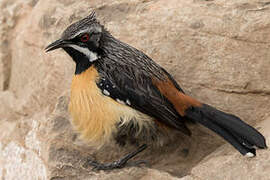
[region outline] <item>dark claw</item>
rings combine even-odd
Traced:
[[[118,169],[122,168],[126,166],[128,161],[139,153],[146,149],[148,147],[145,144],[141,146],[137,149],[137,150],[128,154],[122,158],[117,161],[115,161],[111,163],[105,164],[99,163],[90,159],[88,159],[84,166],[85,167],[87,168],[89,165],[94,167],[93,168],[92,170],[107,170]],[[141,164],[147,164],[147,162],[142,160],[140,161],[136,161],[138,162],[130,163],[136,166],[140,165]]]
[[[143,163],[145,166],[149,166],[149,165],[148,161],[144,160],[138,160],[140,161],[130,162],[126,164],[131,167],[132,166],[141,166]]]
[[[118,169],[124,167],[125,163],[118,161],[116,161],[111,163],[105,164],[94,162],[90,162],[89,165],[93,166],[92,170],[105,170]]]

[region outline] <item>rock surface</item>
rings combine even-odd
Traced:
[[[231,147],[227,144],[220,147],[214,152],[208,156],[192,169],[190,175],[186,176],[180,179],[186,180],[209,179],[209,180],[224,179],[252,180],[255,179],[265,180],[269,179],[270,166],[269,163],[270,159],[269,154],[269,149],[265,150],[258,151],[257,157],[253,158],[244,158],[236,152],[232,152]],[[268,146],[270,142],[270,117],[258,125],[258,129],[264,134],[267,140]]]
[[[270,137],[270,102],[270,55],[269,51],[270,41],[270,7],[269,2],[256,0],[219,0],[195,0],[191,1],[179,0],[121,0],[117,1],[109,0],[78,1],[72,0],[0,0],[0,131],[0,179],[121,179],[184,179],[188,180],[203,179],[269,179],[270,168],[269,163],[270,154],[269,150],[259,150],[257,158],[247,159],[238,154],[233,148],[207,130],[196,126],[191,127],[193,134],[191,138],[179,134],[174,143],[161,149],[148,150],[136,158],[150,161],[151,167],[136,168],[132,167],[109,172],[95,172],[85,166],[85,161],[89,157],[103,161],[113,161],[133,148],[121,149],[113,144],[109,145],[98,151],[94,148],[80,141],[70,125],[67,110],[70,83],[74,69],[74,64],[63,51],[45,54],[44,49],[49,43],[58,38],[67,25],[89,14],[92,10],[96,11],[99,19],[114,36],[142,50],[169,71],[181,85],[186,92],[199,100],[217,107],[222,110],[236,114],[251,124],[256,125],[266,137],[269,145]]]

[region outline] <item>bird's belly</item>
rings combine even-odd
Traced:
[[[106,96],[101,93],[100,89],[96,86],[97,73],[94,68],[89,68],[88,70],[79,75],[75,75],[72,82],[71,95],[69,109],[72,119],[71,121],[76,130],[79,132],[81,138],[96,145],[102,145],[106,142],[111,140],[113,134],[115,134],[118,129],[119,125],[128,123],[132,120],[136,119],[136,122],[140,128],[141,127],[153,122],[150,117],[135,110],[128,106],[120,104],[111,98]]]

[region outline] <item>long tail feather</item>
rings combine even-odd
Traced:
[[[249,157],[252,157],[256,155],[256,151],[254,147],[263,148],[267,148],[264,136],[254,128],[244,122],[239,118],[235,116],[218,110],[208,105],[204,104],[200,107],[191,107],[185,111],[187,117],[199,123],[213,131],[222,137],[238,150],[240,153]]]

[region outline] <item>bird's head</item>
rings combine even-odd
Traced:
[[[99,59],[101,51],[100,50],[100,41],[104,30],[103,26],[99,24],[99,23],[96,19],[95,13],[94,12],[85,18],[70,25],[62,34],[61,38],[52,43],[45,48],[46,52],[48,52],[59,48],[63,48],[72,58],[76,62],[76,72],[74,73],[79,73],[83,71],[89,67],[93,62]],[[77,70],[78,66],[80,70]]]

